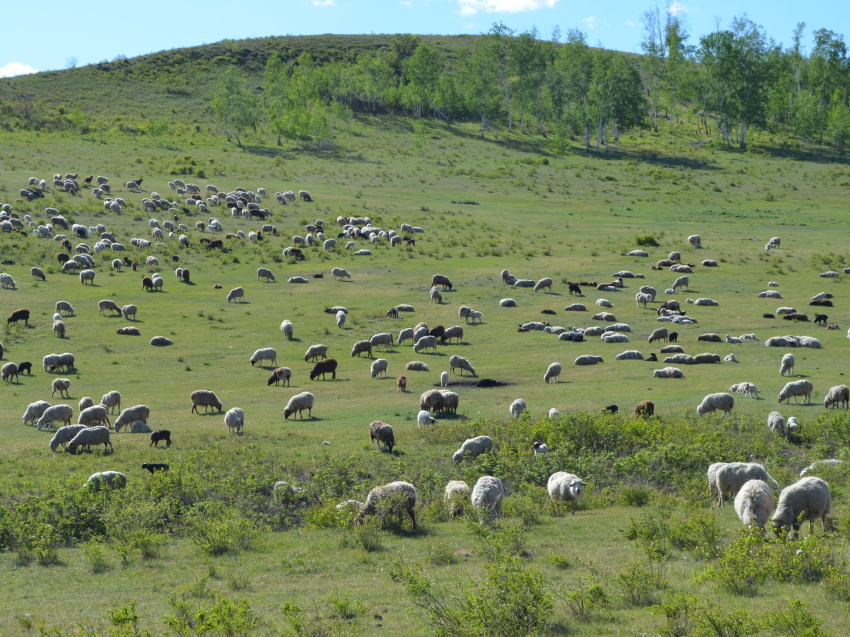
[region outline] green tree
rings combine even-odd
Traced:
[[[404,62],[404,76],[406,83],[403,93],[404,104],[413,111],[414,117],[422,117],[424,108],[432,109],[435,114],[438,109],[437,104],[440,80],[443,72],[443,60],[438,51],[425,43],[420,43],[411,57]]]
[[[260,118],[261,106],[260,100],[251,89],[245,87],[243,78],[235,67],[229,66],[221,74],[215,88],[215,96],[212,104],[215,114],[223,123],[228,141],[232,132],[236,138],[238,147],[242,148],[240,134],[248,130],[255,130]]]
[[[487,129],[493,126],[495,137],[498,138],[498,129],[493,121],[498,115],[500,108],[501,96],[496,79],[496,71],[494,62],[483,42],[479,40],[468,53],[467,57],[458,62],[458,85],[466,110],[480,121],[480,133],[483,138]]]

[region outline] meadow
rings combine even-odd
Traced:
[[[30,325],[3,326],[4,361],[33,361],[33,374],[2,386],[3,459],[0,465],[0,562],[10,585],[0,602],[2,634],[93,635],[461,634],[454,623],[440,628],[413,576],[418,566],[444,590],[492,610],[521,591],[540,594],[525,607],[546,610],[523,634],[624,635],[847,634],[847,474],[839,469],[825,474],[833,487],[835,535],[810,541],[800,558],[793,542],[770,542],[746,591],[727,585],[747,540],[731,507],[711,508],[703,471],[714,460],[762,461],[783,486],[813,460],[846,455],[850,431],[845,413],[823,413],[822,398],[847,372],[846,277],[819,279],[819,272],[850,266],[845,237],[850,168],[825,153],[781,151],[769,134],[756,135],[747,154],[698,145],[687,131],[675,137],[640,130],[624,137],[620,154],[550,154],[540,137],[482,139],[471,124],[429,125],[426,147],[415,149],[409,122],[393,115],[355,116],[327,153],[276,145],[262,129],[247,139],[244,151],[226,143],[211,120],[184,120],[168,140],[104,129],[92,132],[1,131],[0,201],[43,224],[46,206],[85,226],[104,224],[138,261],[157,255],[161,266],[111,272],[112,253],[98,255],[93,287],[59,271],[54,240],[0,234],[0,254],[18,289],[0,291],[0,313],[29,308]],[[129,237],[151,238],[147,220],[168,215],[144,212],[140,200],[153,189],[171,198],[167,183],[179,175],[201,185],[310,191],[316,203],[268,204],[278,233],[257,244],[226,239],[224,252],[205,250],[195,220],[215,216],[227,232],[258,230],[262,223],[231,217],[220,207],[203,216],[180,214],[192,246],[179,249],[176,235],[145,251],[129,247]],[[70,404],[118,389],[125,407],[142,403],[151,407],[150,427],[172,431],[172,447],[152,450],[146,435],[113,434],[114,453],[50,454],[50,433],[20,424],[27,404],[49,397],[50,382],[59,375],[72,380]],[[642,283],[659,289],[658,300],[712,297],[719,307],[686,307],[700,323],[676,329],[685,352],[734,353],[739,362],[684,367],[684,380],[653,379],[657,363],[613,360],[622,350],[659,351],[645,339],[657,326],[655,304],[637,308],[633,296]],[[386,230],[408,223],[425,228],[411,247],[369,246],[374,256],[309,248],[300,262],[281,254],[307,223],[323,218],[332,233],[338,216],[366,216]],[[420,489],[420,528],[354,529],[334,505],[393,479],[408,479]],[[373,353],[390,361],[387,378],[369,379],[370,360],[349,356],[353,342],[420,323],[464,326],[464,341],[415,355],[408,344]],[[504,519],[491,531],[470,519],[448,520],[441,493],[447,479],[474,481],[481,475],[499,475],[508,487]],[[486,390],[451,380],[461,408],[426,431],[416,428],[419,394],[437,385],[452,353],[469,358],[479,377],[506,383]],[[547,319],[554,325],[589,327],[597,298],[608,298],[618,321],[631,325],[630,344],[568,343],[541,332],[517,333],[519,323]],[[77,196],[52,191],[32,203],[14,201],[30,176],[48,179],[54,172],[105,175],[128,205],[116,216],[84,190]],[[763,347],[767,337],[791,333],[819,337],[823,349],[796,349],[795,375],[815,386],[811,405],[778,405],[780,349]],[[545,479],[555,470],[573,471],[590,484],[575,517],[547,505]],[[823,290],[835,295],[835,306],[824,311],[842,330],[761,318],[783,304],[808,313],[810,297]],[[737,398],[731,418],[695,416],[701,397],[743,381],[756,383],[762,399]],[[194,389],[214,390],[225,406],[246,412],[244,435],[228,434],[221,413],[189,414]],[[664,295],[676,275],[649,267],[675,249],[695,268],[688,293]],[[645,274],[619,291],[568,296],[566,281],[607,280],[620,269]],[[250,354],[269,346],[294,373],[290,387],[266,386],[270,369],[250,366]],[[305,350],[322,342],[339,362],[336,380],[309,381]],[[89,474],[107,469],[123,471],[130,481],[126,492],[87,494],[78,490]],[[454,466],[450,455],[467,436],[492,435],[498,453]],[[770,438],[764,422],[774,408],[801,421],[801,433],[792,440]],[[391,455],[369,445],[368,424],[377,419],[393,425],[398,448]],[[312,419],[283,420],[287,398],[304,390],[316,395]],[[551,294],[507,287],[498,276],[504,267],[519,278],[553,278]],[[40,357],[52,353],[73,352],[77,368],[68,375],[44,372]],[[100,299],[139,306],[136,322],[97,314]],[[51,334],[53,306],[61,299],[75,306],[63,340]],[[441,273],[454,282],[441,305],[429,303],[430,276]],[[759,337],[741,345],[696,342],[705,332]],[[140,276],[159,271],[166,280],[162,292],[143,292]],[[633,419],[630,411],[641,399],[655,402],[656,419]],[[645,234],[657,240],[646,259],[625,256]],[[467,325],[456,312],[464,304],[484,313],[481,325]],[[565,366],[559,383],[544,384],[543,373],[554,360]],[[344,330],[323,310],[336,304],[350,310]],[[516,397],[527,401],[529,414],[514,422],[507,408]],[[190,285],[175,280],[171,255],[192,272]],[[275,497],[272,484],[287,479],[304,491]],[[692,608],[690,627],[675,633],[676,609]],[[589,368],[571,364],[581,354],[601,355],[605,362]],[[142,462],[169,462],[169,474],[147,475]],[[704,632],[708,616],[740,631]],[[534,459],[530,444],[547,442],[555,453]],[[128,193],[121,183],[143,176],[144,193]],[[228,289],[245,287],[245,303],[226,303]],[[774,280],[783,299],[755,298]],[[403,302],[416,312],[391,319],[386,311]],[[141,337],[118,336],[115,330],[129,323],[140,328]],[[331,281],[332,266],[351,271],[352,281]],[[256,281],[257,267],[272,269],[277,283]],[[404,372],[412,359],[427,362],[429,372]],[[794,633],[807,621],[822,622],[821,632]],[[285,318],[296,326],[291,342],[278,329]],[[164,349],[148,344],[156,334],[175,341]],[[765,254],[764,243],[780,235],[782,248]],[[587,304],[587,313],[562,312],[573,301]],[[621,416],[601,416],[602,406],[619,404]],[[395,377],[407,374],[408,393],[397,392]],[[31,266],[44,268],[47,281],[32,281]],[[703,250],[687,246],[690,234],[702,235]],[[287,284],[290,276],[308,277],[307,285]],[[490,581],[494,569],[517,577]],[[734,624],[741,609],[755,622]],[[703,268],[702,259],[717,259],[719,268]],[[518,308],[498,306],[508,296]]]

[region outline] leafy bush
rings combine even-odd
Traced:
[[[643,247],[645,246],[656,247],[660,246],[657,240],[652,234],[637,235],[635,239],[637,245]]]

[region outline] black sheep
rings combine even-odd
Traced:
[[[152,474],[158,471],[168,471],[170,467],[167,463],[143,463],[142,468],[149,471]]]
[[[27,375],[31,375],[32,363],[30,362],[23,362],[18,365],[18,373],[24,373],[26,370]]]
[[[168,448],[171,446],[171,432],[168,430],[158,430],[151,433],[151,441],[150,445],[158,447],[158,441],[165,441]]]

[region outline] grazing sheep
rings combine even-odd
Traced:
[[[775,509],[774,494],[768,485],[762,480],[747,480],[735,496],[734,505],[736,513],[744,526],[748,528],[756,527],[763,531],[766,524]]]
[[[555,408],[550,408],[548,415],[549,418],[556,418],[560,417],[560,412]]]
[[[0,287],[5,288],[17,289],[16,284],[12,276],[7,273],[0,273]]]
[[[541,290],[546,289],[551,293],[552,286],[553,282],[551,278],[543,278],[537,281],[533,289],[535,293]]]
[[[740,393],[745,394],[746,397],[752,398],[759,399],[759,393],[757,387],[753,383],[746,382],[732,385],[729,389],[730,392]]]
[[[845,464],[841,459],[827,459],[826,460],[816,461],[809,466],[803,469],[800,473],[801,478],[824,467],[835,467]]]
[[[31,276],[35,279],[39,279],[43,281],[47,281],[45,275],[42,269],[37,267],[31,267]]]
[[[500,306],[505,307],[517,307],[517,304],[515,300],[511,298],[500,299]]]
[[[836,404],[841,408],[842,402],[846,410],[850,405],[850,387],[843,385],[831,387],[824,400],[824,409],[831,407],[835,409]]]
[[[49,444],[50,450],[54,454],[60,445],[64,447],[82,430],[87,428],[87,425],[70,425],[59,428],[55,433]]]
[[[433,275],[431,283],[432,288],[440,285],[445,289],[452,290],[452,284],[448,277],[438,274]]]
[[[87,280],[92,286],[95,276],[95,271],[91,270],[84,270],[79,273],[80,283],[85,284]]]
[[[377,378],[382,374],[386,377],[388,366],[388,360],[380,358],[373,361],[371,365],[370,374],[370,378]]]
[[[238,287],[233,289],[228,293],[227,298],[228,303],[229,303],[238,299],[244,303],[244,288]]]
[[[706,396],[697,408],[697,412],[699,416],[703,416],[709,413],[712,413],[719,410],[724,412],[721,420],[733,410],[734,406],[734,398],[731,394],[725,393],[715,393]]]
[[[72,408],[68,405],[55,405],[46,407],[36,422],[37,429],[40,430],[58,421],[63,422],[67,425],[70,425],[73,414]]]
[[[269,269],[265,268],[258,268],[257,272],[257,276],[258,282],[261,277],[266,279],[267,282],[276,282],[276,279],[274,275]]]
[[[387,346],[391,347],[393,343],[393,337],[391,333],[380,333],[372,336],[369,339],[373,347],[376,348],[380,345],[386,349]]]
[[[340,279],[341,280],[345,278],[351,279],[351,274],[346,270],[342,268],[338,268],[334,267],[332,270],[332,280]]]
[[[479,515],[498,518],[501,517],[501,510],[504,493],[504,488],[501,481],[497,478],[492,476],[483,476],[478,479],[472,490],[471,499],[472,505],[479,511]]]
[[[25,424],[31,424],[35,425],[42,416],[46,410],[50,407],[50,403],[41,400],[30,404],[29,404],[25,412],[22,417],[22,422]]]
[[[354,523],[361,524],[367,515],[372,516],[379,513],[379,505],[384,501],[389,501],[392,505],[388,511],[381,511],[382,515],[396,513],[401,521],[405,513],[410,517],[413,530],[417,529],[415,514],[417,499],[417,491],[412,484],[402,481],[396,481],[372,489],[369,493],[365,503],[356,516]]]
[[[82,411],[87,408],[95,405],[95,403],[91,397],[85,397],[80,400],[79,405],[79,410]]]
[[[354,343],[351,351],[351,355],[353,358],[356,354],[359,358],[361,353],[366,352],[368,353],[369,357],[372,357],[372,343],[368,340],[362,340]]]
[[[423,336],[415,343],[413,348],[414,352],[418,353],[422,351],[430,348],[435,354],[437,350],[437,338],[434,336]]]
[[[784,436],[786,429],[786,421],[779,411],[772,411],[768,416],[767,425],[772,437],[778,432],[780,436]]]
[[[442,296],[436,286],[431,288],[430,293],[430,299],[429,303],[435,301],[439,304],[442,303]]]
[[[91,445],[104,445],[104,453],[108,445],[110,450],[115,451],[110,440],[110,432],[108,428],[104,426],[98,426],[96,427],[89,427],[79,431],[73,439],[69,443],[67,449],[71,454],[75,454],[78,448],[83,447],[90,449]]]
[[[450,373],[454,373],[455,369],[459,369],[462,376],[464,370],[470,372],[474,377],[476,374],[475,369],[467,359],[463,357],[455,355],[451,355],[449,362],[450,368]]]
[[[538,442],[534,442],[532,446],[533,446],[533,452],[535,456],[538,455],[551,453],[549,448],[548,445]]]
[[[89,477],[84,487],[95,491],[99,491],[103,489],[125,489],[128,480],[124,474],[116,471],[97,472]]]
[[[671,288],[674,292],[680,288],[685,288],[686,291],[689,285],[689,276],[681,276],[675,280]]]
[[[294,332],[294,327],[290,320],[287,319],[281,322],[280,329],[284,335],[287,340],[292,340]]]
[[[346,320],[347,314],[341,311],[336,314],[336,323],[337,325],[340,329],[344,327]]]
[[[633,412],[636,417],[649,417],[654,416],[654,402],[646,400],[640,402],[634,407]]]
[[[830,489],[827,483],[818,477],[805,477],[797,482],[783,489],[780,494],[778,505],[772,519],[773,530],[778,536],[783,529],[788,533],[793,526],[794,533],[798,536],[800,527],[804,521],[810,521],[810,534],[813,533],[813,523],[815,519],[821,518],[823,533],[827,530],[827,516],[831,513],[832,497]]]
[[[141,421],[146,423],[150,416],[150,409],[144,405],[138,405],[122,410],[114,424],[115,431],[118,432],[125,426],[131,426],[135,422]]]
[[[585,484],[583,481],[573,474],[561,471],[551,475],[548,479],[547,484],[547,488],[550,499],[557,505],[562,505],[568,502],[571,504],[571,514],[574,516],[577,502],[583,497]]]
[[[583,355],[575,358],[574,364],[582,366],[587,365],[592,365],[604,362],[602,358],[603,357],[591,355]]]
[[[525,401],[521,399],[516,399],[510,404],[509,410],[513,418],[519,418],[527,408]]]
[[[463,503],[470,495],[470,488],[465,482],[453,480],[447,483],[444,493],[444,499],[447,505],[449,513],[449,517],[453,518],[463,512]]]
[[[464,334],[464,330],[462,326],[454,326],[444,330],[443,334],[440,337],[441,343],[445,343],[445,342],[455,338],[457,339],[459,343],[463,341]]]
[[[308,417],[312,418],[312,408],[314,404],[314,395],[309,392],[303,392],[290,398],[284,410],[285,419],[287,419],[297,411],[300,418],[303,418],[303,410],[308,409]]]
[[[661,340],[666,341],[668,340],[669,334],[667,328],[656,328],[650,335],[647,342],[652,343]],[[664,352],[664,350],[661,351]]]
[[[289,385],[292,373],[291,369],[285,367],[275,368],[270,376],[267,383],[269,386],[273,383],[278,387],[283,380],[284,385]]]
[[[269,361],[273,367],[277,367],[276,358],[276,350],[272,348],[262,348],[255,351],[251,357],[250,360],[251,365],[259,364],[261,366],[264,361]]]
[[[382,443],[389,453],[392,453],[393,446],[395,446],[394,433],[392,427],[389,425],[380,421],[373,421],[369,426],[370,443],[377,441],[379,451],[381,448]]]
[[[225,413],[224,421],[228,429],[228,434],[234,431],[238,434],[243,430],[245,417],[243,409],[238,408],[232,408]]]
[[[778,402],[788,401],[789,403],[792,396],[796,405],[798,396],[804,396],[803,404],[811,403],[811,394],[813,390],[813,386],[811,382],[807,380],[800,380],[787,383],[781,391],[779,395]]]
[[[418,412],[417,417],[417,422],[418,428],[435,424],[437,420],[430,415],[429,411],[423,409]]]
[[[668,367],[658,370],[654,370],[653,377],[658,378],[669,378],[680,379],[685,378],[683,373],[680,369],[673,367]]]
[[[761,464],[753,463],[717,463],[714,473],[714,486],[718,496],[718,507],[723,507],[726,494],[734,497],[749,480],[760,480],[773,485],[777,490],[780,486],[775,479],[771,477]],[[708,473],[711,479],[711,466]]]
[[[407,376],[402,375],[397,378],[397,383],[398,391],[402,393],[406,392],[407,388]]]
[[[222,411],[222,404],[214,392],[207,390],[196,390],[189,394],[193,405],[190,413],[199,413],[198,407],[204,406],[206,414],[209,407],[217,408],[219,413]]]
[[[483,454],[491,452],[493,448],[493,440],[487,436],[479,436],[464,441],[460,448],[453,455],[453,461],[457,463],[462,461],[465,456],[471,459]]]
[[[780,372],[780,376],[789,375],[787,376],[792,376],[795,363],[795,359],[794,355],[789,353],[784,355],[781,360]]]
[[[98,423],[101,425],[110,426],[111,424],[108,418],[106,406],[101,405],[94,405],[81,411],[78,417],[78,424],[90,426],[94,423]]]
[[[73,306],[69,303],[65,301],[58,301],[55,306],[55,311],[60,314],[69,315],[74,315],[74,310]]]
[[[412,361],[407,363],[404,370],[411,371],[422,371],[426,372],[429,371],[428,365],[423,362],[419,361]]]
[[[556,382],[560,382],[559,378],[562,371],[562,367],[560,363],[555,362],[549,365],[544,375],[544,382],[548,384],[552,379]]]

